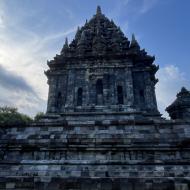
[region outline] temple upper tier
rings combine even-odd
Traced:
[[[110,20],[101,12],[101,8],[98,6],[96,14],[88,22],[87,19],[84,26],[78,28],[75,37],[69,45],[68,42],[67,37],[60,54],[61,55],[56,55],[56,57],[48,63],[51,65],[51,63],[57,63],[59,62],[63,63],[64,58],[84,57],[95,56],[104,56],[125,55],[133,57],[135,54],[136,56],[134,57],[152,64],[154,60],[154,56],[149,56],[145,50],[141,50],[139,45],[133,34],[132,38],[131,43],[118,26],[111,20]]]

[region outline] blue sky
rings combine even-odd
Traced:
[[[184,0],[183,1],[175,0],[79,0],[0,0],[0,96],[0,105],[9,105],[18,107],[20,111],[32,115],[40,111],[45,111],[48,91],[47,80],[43,73],[47,68],[46,62],[51,59],[60,52],[66,36],[71,41],[78,26],[84,25],[86,19],[90,19],[95,13],[97,5],[102,6],[102,12],[120,26],[125,35],[130,39],[134,32],[142,48],[146,49],[150,55],[155,55],[156,59],[155,63],[159,65],[160,69],[157,75],[160,81],[156,87],[158,103],[160,111],[165,114],[163,109],[175,99],[176,93],[180,90],[181,86],[185,86],[190,90],[190,77],[189,73],[190,69],[190,10],[190,0]]]

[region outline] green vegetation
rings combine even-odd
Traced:
[[[0,107],[0,126],[11,126],[20,125],[24,126],[29,124],[34,121],[37,122],[42,118],[45,114],[42,112],[37,113],[33,120],[30,116],[29,116],[18,112],[18,109],[13,107],[3,106],[5,107]]]
[[[34,118],[34,121],[39,121],[45,114],[42,112],[39,112],[39,114],[38,112]]]
[[[6,106],[4,107],[0,107],[0,126],[4,126],[19,125],[26,125],[33,121],[30,117],[24,114],[18,112],[17,108],[12,107],[8,107]]]

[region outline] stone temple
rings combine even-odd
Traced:
[[[55,56],[53,60],[48,61],[49,70],[45,72],[48,79],[49,90],[47,112],[44,118],[40,121],[27,126],[11,126],[4,128],[0,128],[0,189],[23,190],[141,190],[190,190],[190,93],[184,86],[177,96],[176,100],[166,109],[171,119],[164,119],[158,111],[155,93],[155,86],[158,80],[154,77],[159,68],[154,63],[155,58],[142,49],[133,34],[131,42],[126,38],[121,29],[105,16],[99,6],[95,15],[82,27],[77,30],[74,40],[70,44],[66,41],[60,54]]]
[[[49,90],[49,94],[47,112],[49,114],[61,115],[66,120],[78,119],[78,116],[83,117],[85,121],[90,119],[95,120],[113,120],[119,118],[128,119],[132,119],[140,117],[156,117],[160,116],[157,107],[155,92],[155,85],[157,81],[155,74],[159,67],[153,64],[155,58],[148,55],[145,50],[141,50],[139,45],[134,36],[131,42],[126,38],[120,28],[102,14],[99,6],[96,15],[80,29],[79,27],[75,37],[69,46],[67,39],[60,55],[57,55],[52,61],[48,62],[49,69],[46,73],[48,78]]]

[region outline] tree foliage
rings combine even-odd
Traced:
[[[28,116],[24,114],[18,112],[18,109],[13,107],[9,107],[5,106],[6,107],[0,107],[0,126],[4,126],[21,125],[26,125],[30,123],[31,121],[32,123],[32,119]]]
[[[35,121],[39,121],[45,114],[42,112],[38,112],[34,118]]]

